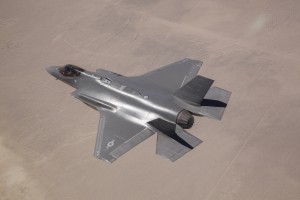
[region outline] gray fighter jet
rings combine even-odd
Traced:
[[[183,130],[191,128],[194,122],[194,116],[205,116],[220,120],[223,115],[225,109],[231,93],[217,87],[211,87],[214,81],[211,79],[197,75],[202,63],[201,61],[189,59],[184,59],[168,65],[140,76],[128,77],[109,71],[102,69],[97,69],[96,72],[91,72],[70,64],[60,67],[50,67],[46,70],[56,78],[77,89],[72,94],[73,96],[92,108],[100,112],[100,118],[95,147],[93,156],[106,161],[112,162],[137,145],[155,133],[157,134],[156,154],[160,155],[172,161],[176,160],[188,152],[203,141]]]

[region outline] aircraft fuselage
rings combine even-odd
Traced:
[[[75,97],[89,106],[97,110],[102,110],[100,109],[108,110],[112,112],[116,112],[119,116],[126,118],[128,120],[132,120],[138,123],[144,124],[147,122],[157,118],[161,118],[168,121],[176,123],[177,118],[179,114],[183,109],[174,103],[174,97],[166,91],[148,88],[142,88],[135,84],[130,82],[130,80],[125,77],[103,70],[103,74],[99,73],[94,73],[84,70],[77,76],[64,76],[60,67],[50,67],[48,70],[51,75],[71,86],[77,89],[79,89],[84,92],[79,96],[75,96]]]

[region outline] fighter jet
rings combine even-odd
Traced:
[[[109,162],[113,162],[125,153],[157,132],[156,154],[160,155],[172,161],[176,160],[200,144],[202,141],[185,130],[191,128],[194,122],[194,116],[205,116],[216,119],[221,119],[230,97],[231,93],[225,90],[212,86],[214,80],[198,75],[198,71],[202,65],[202,61],[194,60],[187,58],[144,74],[140,76],[128,77],[103,69],[97,69],[96,72],[91,72],[77,66],[69,64],[62,66],[54,66],[46,69],[52,76],[77,89],[70,94],[90,107],[96,110],[100,113],[99,127],[97,133],[96,142],[94,152],[95,157]]]

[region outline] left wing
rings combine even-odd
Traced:
[[[100,159],[107,161],[112,162],[137,145],[155,133],[152,132],[146,127],[136,123],[132,122],[121,117],[116,114],[109,111],[101,111],[99,126],[97,134],[96,143],[94,152],[94,156]]]

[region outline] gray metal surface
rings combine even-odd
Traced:
[[[140,125],[141,124],[134,123],[112,112],[102,111],[101,114],[95,147],[94,156],[101,159],[111,162],[135,146],[139,143],[146,139],[153,134],[153,133],[144,126]]]
[[[189,59],[184,59],[162,67],[147,73],[141,76],[131,77],[131,82],[147,87],[151,86],[153,88],[161,90],[164,89],[170,92],[174,92],[184,85],[196,76],[202,65],[202,61],[195,60]]]
[[[196,76],[202,64],[200,60],[185,59],[168,65],[140,76],[132,77],[127,77],[102,69],[97,69],[95,73],[87,71],[74,65],[68,65],[61,67],[50,67],[46,69],[54,77],[77,89],[71,94],[76,98],[92,108],[100,112],[100,118],[95,147],[94,156],[105,161],[113,162],[123,154],[155,133],[158,133],[156,153],[172,161],[176,160],[202,142],[201,140],[190,134],[183,129],[192,127],[193,117],[188,113],[199,115],[203,115],[218,119],[222,117],[225,107],[229,99],[230,93],[219,88],[211,87],[213,80],[200,76]]]
[[[211,87],[205,96],[201,103],[201,106],[199,112],[198,110],[198,114],[212,118],[216,119],[221,120],[222,117],[226,108],[228,102],[231,95],[231,92],[225,90],[217,87]]]
[[[208,91],[212,84],[213,84],[214,80],[201,76],[197,76],[194,78],[185,85],[179,89],[174,93],[175,96],[183,100],[188,103],[199,107],[202,100]]]

